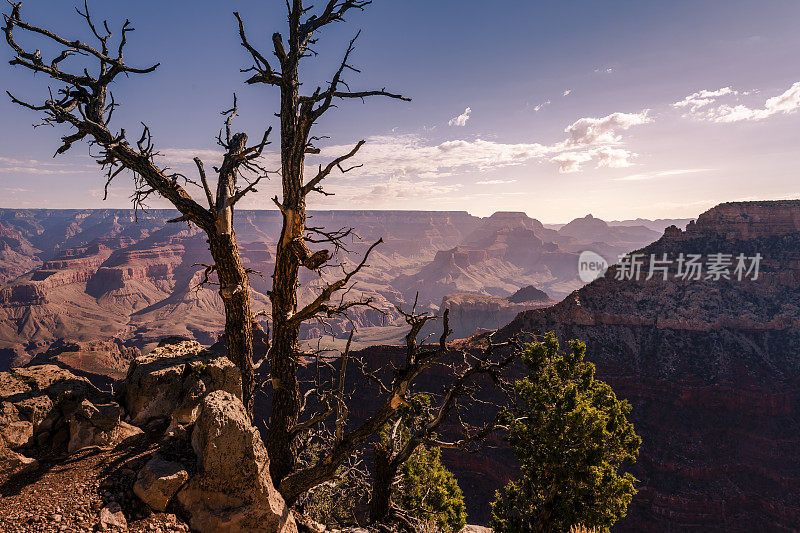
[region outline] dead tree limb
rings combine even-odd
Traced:
[[[41,104],[30,103],[8,93],[13,103],[44,114],[43,124],[54,126],[64,124],[75,130],[62,137],[62,144],[56,151],[56,155],[66,152],[77,142],[85,140],[100,153],[93,155],[106,175],[105,191],[124,170],[131,173],[134,185],[132,200],[135,209],[144,208],[149,197],[156,194],[168,200],[181,214],[173,221],[187,221],[206,231],[214,266],[206,271],[206,279],[212,269],[217,275],[226,316],[225,329],[229,356],[242,372],[245,404],[252,411],[253,370],[252,365],[252,316],[247,272],[241,261],[233,227],[233,206],[248,193],[255,191],[255,184],[268,175],[265,171],[242,189],[236,183],[242,169],[254,169],[254,160],[268,143],[269,129],[260,143],[248,148],[246,133],[231,133],[231,121],[236,112],[227,112],[225,123],[226,136],[224,160],[218,172],[216,198],[212,195],[202,162],[195,158],[208,208],[195,201],[186,186],[195,182],[158,164],[150,127],[143,123],[142,135],[135,141],[128,140],[124,128],[114,132],[110,127],[113,111],[118,106],[110,91],[111,84],[117,82],[120,76],[140,75],[153,72],[160,63],[144,68],[131,67],[123,61],[129,32],[135,31],[127,19],[121,27],[117,47],[112,46],[113,33],[106,21],[99,27],[94,21],[86,4],[78,13],[85,21],[98,43],[95,47],[79,40],[67,39],[50,30],[33,25],[22,18],[21,2],[11,4],[10,14],[4,14],[6,42],[15,54],[10,63],[64,84],[55,96],[51,93]],[[64,48],[49,61],[45,61],[40,50],[28,51],[16,41],[16,29]],[[88,69],[74,64],[69,71],[70,59],[77,56],[98,62],[97,74],[91,75]]]

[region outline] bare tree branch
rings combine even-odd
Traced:
[[[374,248],[383,242],[382,238],[370,246],[364,255],[360,263],[352,270],[346,273],[344,277],[332,283],[328,284],[314,300],[288,319],[292,322],[299,323],[305,320],[312,318],[320,309],[325,302],[329,301],[331,297],[334,293],[347,285],[354,275],[356,275],[365,266],[370,254]]]
[[[354,156],[365,143],[365,141],[361,139],[350,152],[333,160],[323,169],[321,166],[316,176],[307,183],[303,188],[303,193],[307,194],[313,190],[321,191],[318,186],[321,181],[331,173],[333,169],[338,167],[341,172],[345,173],[357,167],[351,167],[347,169],[341,168],[341,163]]]
[[[250,54],[256,64],[252,67],[241,72],[256,71],[257,73],[247,80],[247,84],[261,83],[265,83],[273,85],[280,85],[283,81],[280,74],[272,69],[268,60],[256,49],[250,44],[246,36],[243,22],[238,12],[233,12],[238,24],[238,28],[241,44]]]

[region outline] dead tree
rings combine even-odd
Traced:
[[[187,222],[195,224],[206,233],[213,262],[206,269],[206,276],[216,272],[225,312],[225,333],[229,356],[242,372],[245,406],[252,412],[253,369],[252,354],[252,317],[248,276],[241,262],[233,225],[234,208],[268,173],[257,161],[268,141],[269,129],[257,144],[248,147],[246,133],[231,133],[231,123],[237,112],[235,96],[233,107],[224,113],[226,118],[218,139],[225,152],[221,167],[213,169],[217,175],[216,192],[212,192],[202,160],[195,158],[200,183],[158,164],[150,130],[144,123],[141,136],[131,144],[124,129],[111,130],[110,122],[117,103],[108,87],[120,77],[153,72],[160,64],[135,69],[123,61],[128,34],[135,29],[127,19],[121,27],[117,44],[111,44],[112,32],[107,21],[98,26],[90,15],[87,4],[80,13],[99,44],[93,46],[76,39],[67,39],[50,30],[35,26],[22,19],[21,3],[13,3],[10,14],[4,15],[6,40],[15,55],[10,64],[43,74],[53,81],[62,84],[54,93],[52,87],[43,103],[30,103],[8,93],[14,103],[44,114],[42,125],[65,124],[75,130],[63,137],[56,155],[66,152],[78,141],[87,140],[91,148],[96,149],[95,158],[105,172],[105,192],[116,177],[126,170],[132,172],[134,185],[133,202],[135,208],[142,208],[151,195],[158,195],[169,201],[181,214],[171,222]],[[14,38],[17,29],[64,48],[57,56],[45,61],[41,50],[27,51]],[[191,184],[203,191],[207,206],[195,201],[186,188]],[[253,177],[243,186],[238,179],[246,170]]]
[[[331,194],[321,188],[323,180],[335,171],[346,172],[355,167],[342,166],[363,146],[364,141],[358,142],[351,151],[329,162],[308,179],[304,177],[305,154],[320,152],[314,144],[319,138],[312,135],[312,127],[337,101],[378,96],[406,100],[403,96],[381,90],[351,91],[344,77],[347,72],[359,72],[349,63],[357,36],[351,40],[337,69],[325,88],[319,86],[312,93],[301,95],[300,64],[306,58],[317,53],[313,50],[319,30],[332,23],[342,21],[348,12],[365,8],[372,0],[327,0],[316,13],[301,0],[287,0],[289,35],[273,34],[271,44],[273,59],[258,50],[247,36],[242,18],[236,13],[241,43],[252,59],[253,66],[243,71],[252,74],[246,83],[272,85],[280,90],[280,115],[282,197],[272,199],[284,217],[282,230],[277,247],[272,289],[270,293],[273,336],[269,359],[272,390],[272,408],[266,443],[270,457],[270,469],[274,482],[290,503],[303,491],[314,485],[299,479],[324,480],[326,467],[314,472],[311,477],[295,472],[298,437],[305,428],[299,421],[302,403],[301,391],[297,375],[300,356],[299,333],[302,322],[324,316],[337,316],[359,305],[368,305],[369,301],[362,300],[331,305],[330,300],[336,292],[346,288],[353,278],[365,265],[368,255],[381,240],[371,246],[360,263],[326,286],[315,299],[299,309],[297,296],[299,269],[304,268],[316,271],[326,267],[332,256],[329,250],[309,251],[307,241],[327,243],[335,247],[341,243],[341,233],[322,233],[322,238],[311,239],[309,232],[321,235],[306,224],[306,198],[310,193]]]
[[[504,380],[503,371],[516,359],[520,346],[515,337],[503,343],[494,343],[490,334],[486,346],[479,356],[468,350],[451,351],[448,362],[436,362],[445,367],[453,377],[439,401],[426,407],[420,415],[420,421],[409,428],[405,428],[409,433],[404,435],[403,419],[398,413],[393,417],[387,438],[375,445],[373,477],[370,506],[370,522],[377,523],[394,520],[402,525],[415,522],[405,510],[395,505],[392,501],[395,486],[398,482],[400,468],[422,445],[454,450],[468,451],[472,447],[479,446],[492,433],[505,427],[499,422],[500,405],[496,405],[499,414],[494,420],[477,427],[471,426],[464,421],[464,413],[472,405],[486,402],[475,397],[476,390],[473,381],[480,376],[488,377],[500,390],[509,390],[509,384]],[[460,438],[453,440],[443,440],[438,434],[446,422],[458,427]],[[432,317],[406,314],[406,320],[410,323],[418,322],[423,324]],[[409,343],[409,349],[417,349],[414,343]],[[413,326],[410,335],[417,334]],[[502,354],[498,359],[495,354]]]
[[[304,396],[315,395],[323,400],[316,403],[317,409],[303,409],[304,420],[297,423],[306,437],[310,434],[324,435],[325,452],[315,463],[300,466],[282,480],[278,488],[290,505],[311,488],[331,480],[347,459],[361,450],[376,438],[382,429],[396,421],[403,406],[407,405],[418,378],[434,367],[444,367],[448,376],[452,376],[430,422],[411,435],[410,439],[385,454],[385,460],[376,463],[372,492],[371,516],[378,521],[386,518],[391,512],[391,489],[400,467],[421,444],[462,449],[480,441],[500,426],[494,421],[477,428],[468,426],[455,416],[464,437],[453,441],[445,441],[436,437],[436,430],[460,412],[459,403],[472,398],[471,381],[481,375],[500,381],[500,374],[516,357],[516,351],[510,353],[499,349],[516,345],[514,340],[501,344],[491,344],[479,357],[463,351],[455,351],[445,342],[450,332],[448,310],[440,317],[426,313],[406,312],[398,308],[409,326],[403,358],[399,361],[385,361],[384,367],[371,370],[368,361],[349,353],[349,349],[334,363],[327,364],[332,370],[327,391],[323,392],[324,382],[316,378]],[[368,416],[357,424],[348,426],[348,406],[351,399],[344,390],[345,376],[353,366],[360,374],[357,379],[360,388],[370,383],[377,388],[380,405]],[[439,317],[443,320],[442,334],[435,345],[423,345],[418,338],[425,325]],[[403,520],[398,512],[392,519]],[[502,357],[494,357],[502,351]],[[303,402],[305,408],[310,402]]]

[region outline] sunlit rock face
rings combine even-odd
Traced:
[[[715,531],[790,530],[800,522],[800,318],[800,202],[751,202],[720,205],[706,212],[684,231],[669,227],[663,238],[642,250],[645,274],[652,254],[675,258],[679,253],[708,255],[717,253],[763,257],[757,279],[729,279],[676,280],[674,267],[666,282],[660,274],[649,280],[618,280],[619,266],[552,307],[524,312],[500,332],[501,336],[519,332],[538,333],[554,330],[561,339],[579,338],[587,342],[589,358],[597,364],[598,375],[633,405],[632,419],[643,440],[640,459],[632,470],[639,480],[639,491],[618,531],[701,529]]]
[[[212,345],[222,330],[224,310],[215,285],[202,285],[205,266],[211,263],[204,234],[192,225],[166,223],[177,213],[158,210],[135,213],[131,210],[26,210],[0,209],[0,369],[23,363],[61,338],[70,342],[111,341],[140,349],[151,349],[162,337],[178,335]],[[372,298],[373,308],[352,308],[351,321],[334,317],[324,326],[312,321],[302,327],[301,336],[312,340],[327,332],[346,338],[353,323],[366,337],[355,342],[401,342],[406,326],[395,305],[411,306],[419,293],[420,309],[436,311],[445,296],[460,292],[499,297],[506,297],[530,284],[558,299],[582,285],[576,276],[577,254],[588,246],[607,257],[647,244],[658,234],[646,229],[609,226],[604,221],[593,220],[605,242],[584,242],[599,235],[562,234],[521,213],[498,213],[481,219],[462,211],[310,211],[309,226],[333,229],[354,228],[358,236],[347,241],[350,252],[336,257],[352,268],[371,244],[380,239],[350,296]],[[249,269],[254,310],[268,311],[275,249],[282,221],[278,211],[238,211],[236,219],[236,233],[245,267]],[[321,287],[342,272],[335,267],[323,276],[303,270],[299,292],[300,304],[316,297]],[[494,328],[511,319],[507,314],[485,326]],[[614,239],[630,239],[631,232],[641,239],[635,244]]]

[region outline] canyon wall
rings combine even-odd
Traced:
[[[669,227],[663,238],[643,249],[643,273],[649,272],[650,254],[675,259],[681,254],[732,254],[731,278],[687,280],[675,279],[678,264],[673,264],[665,282],[660,272],[650,280],[622,279],[623,267],[612,267],[604,277],[580,289],[553,307],[523,312],[499,334],[556,332],[562,340],[578,338],[588,343],[588,357],[596,364],[599,377],[609,382],[618,395],[633,404],[632,419],[643,440],[640,458],[631,470],[638,479],[639,493],[630,506],[628,516],[614,529],[620,531],[793,531],[800,520],[800,285],[800,202],[752,202],[723,204],[705,212],[684,231]],[[763,257],[756,280],[751,273],[740,281],[732,272],[738,255]]]
[[[159,210],[135,213],[130,210],[24,210],[0,209],[0,351],[4,360],[22,360],[21,354],[35,355],[60,338],[81,341],[117,339],[142,349],[166,336],[180,335],[211,345],[222,328],[223,307],[214,286],[201,286],[203,265],[211,263],[204,235],[191,225],[166,223],[176,212]],[[494,297],[506,309],[487,312],[481,320],[466,320],[458,334],[470,335],[478,328],[497,328],[525,307],[501,300],[524,286],[533,285],[558,299],[581,285],[576,272],[577,253],[559,247],[582,248],[580,237],[560,234],[522,213],[499,213],[482,219],[463,212],[384,211],[310,211],[309,226],[339,229],[353,227],[357,234],[346,244],[352,253],[335,258],[351,268],[372,243],[383,237],[384,243],[375,249],[349,296],[371,298],[377,309],[355,309],[350,321],[332,318],[327,324],[307,323],[302,334],[310,342],[326,333],[345,338],[353,323],[359,328],[356,345],[401,342],[406,327],[395,306],[409,307],[417,299],[420,309],[437,312],[443,299],[452,293],[470,293],[478,297]],[[252,271],[253,306],[256,311],[268,311],[275,246],[282,220],[278,211],[237,211],[236,231],[244,265]],[[310,300],[340,271],[333,269],[324,276],[304,270],[298,295],[302,303]],[[594,237],[608,235],[603,248],[633,249],[634,244],[615,242],[621,231],[593,218]]]

